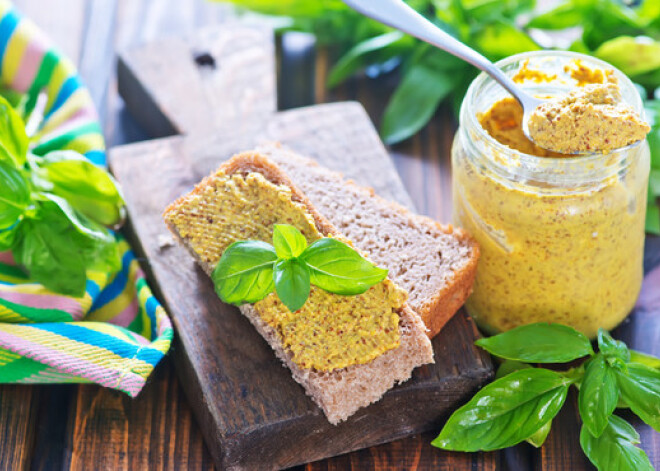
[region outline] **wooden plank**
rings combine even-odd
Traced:
[[[217,301],[212,285],[179,246],[163,250],[157,241],[167,232],[161,220],[162,209],[232,153],[247,148],[264,139],[278,139],[332,167],[388,196],[410,206],[410,201],[385,150],[360,106],[349,102],[295,110],[268,116],[251,102],[243,111],[239,105],[246,95],[234,81],[224,81],[213,76],[224,71],[201,70],[190,58],[191,46],[176,45],[170,40],[166,47],[170,57],[189,79],[228,84],[227,90],[214,86],[212,101],[230,107],[228,114],[215,111],[206,118],[213,122],[211,135],[192,111],[182,111],[183,106],[205,108],[210,98],[198,94],[187,100],[168,84],[162,91],[153,67],[163,72],[163,60],[154,56],[166,46],[147,46],[122,58],[119,87],[131,108],[141,107],[141,124],[157,134],[166,120],[176,132],[186,132],[187,138],[175,137],[113,149],[111,161],[116,177],[123,183],[135,230],[177,328],[182,347],[175,356],[177,368],[218,465],[240,469],[252,466],[282,467],[359,448],[437,426],[439,419],[459,400],[490,374],[490,362],[472,346],[476,331],[464,314],[457,316],[435,341],[437,365],[417,370],[415,379],[392,390],[382,401],[361,411],[346,423],[336,427],[330,426],[317,408],[281,366],[263,340],[235,310]],[[241,84],[253,94],[274,93],[273,71],[269,80],[262,69],[253,82]],[[240,50],[225,51],[221,48],[211,54],[219,64],[225,63],[224,54],[241,57]],[[235,67],[252,65],[246,60],[236,62],[231,72],[246,79],[249,75]],[[158,120],[150,120],[150,111],[157,109]],[[254,43],[245,44],[257,57]],[[249,126],[236,122],[237,118],[250,121]],[[249,358],[239,364],[232,358]],[[418,403],[430,405],[420,410]],[[231,119],[231,126],[221,119]]]
[[[413,379],[388,392],[382,401],[361,411],[342,425],[333,428],[280,364],[266,344],[236,309],[222,304],[214,294],[212,283],[196,266],[187,253],[180,247],[161,248],[158,241],[167,233],[160,216],[163,207],[201,178],[187,163],[184,138],[176,137],[116,148],[111,154],[113,171],[124,187],[132,221],[153,274],[178,330],[181,347],[175,354],[178,371],[219,466],[241,469],[263,463],[268,467],[283,467],[383,442],[418,431],[437,427],[440,419],[490,374],[489,364],[472,345],[476,331],[464,316],[456,316],[434,342],[437,365],[417,369]],[[345,116],[345,111],[334,105],[335,113]],[[343,140],[341,134],[335,131],[336,140]]]
[[[2,451],[0,455],[0,469],[26,469],[31,460],[34,443],[35,429],[34,425],[37,414],[40,388],[31,386],[17,385],[3,385],[0,389],[0,444],[2,444]]]

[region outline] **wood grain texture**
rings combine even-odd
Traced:
[[[130,109],[140,108],[142,126],[156,133],[167,129],[161,125],[166,119],[174,130],[187,135],[115,148],[111,154],[112,169],[124,187],[133,227],[177,328],[181,347],[174,359],[217,464],[231,469],[280,468],[376,444],[437,426],[443,415],[491,374],[488,358],[472,346],[477,330],[462,312],[434,341],[437,365],[416,370],[413,379],[387,393],[382,401],[363,410],[338,427],[331,426],[244,318],[216,298],[212,285],[181,247],[161,248],[158,242],[167,232],[161,217],[163,208],[235,152],[275,139],[305,154],[388,197],[412,206],[390,159],[361,106],[355,103],[337,103],[267,115],[268,110],[249,103],[241,110],[245,95],[238,82],[219,79],[224,73],[221,68],[201,71],[198,63],[190,60],[193,43],[198,50],[204,39],[236,45],[230,51],[206,46],[216,64],[227,63],[226,57],[259,57],[257,43],[216,39],[223,35],[236,34],[240,39],[251,34],[232,28],[208,33],[175,48],[172,41],[145,46],[120,61],[119,87]],[[233,110],[224,116],[218,111],[206,118],[214,123],[212,134],[191,118],[208,106],[208,95],[185,96],[167,85],[162,92],[158,71],[163,72],[164,50],[186,78],[204,74],[209,83],[226,84],[227,88],[213,87],[213,99]],[[254,67],[251,61],[234,62],[232,70],[251,97],[274,93],[274,70],[260,69],[252,81],[240,67]],[[245,47],[251,54],[242,54],[238,47]],[[263,50],[272,54],[272,46],[266,45]]]
[[[161,209],[203,177],[190,166],[195,157],[187,154],[184,137],[173,137],[113,149],[111,161],[114,174],[124,186],[131,219],[156,282],[177,328],[181,348],[174,355],[177,368],[218,465],[231,469],[280,468],[368,446],[438,426],[440,419],[490,374],[489,362],[472,345],[476,332],[471,322],[463,315],[455,317],[434,341],[437,365],[417,369],[412,379],[388,392],[380,402],[360,411],[345,423],[333,427],[274,356],[270,348],[235,308],[223,304],[217,299],[211,282],[182,247],[177,246],[162,248],[158,242],[167,231],[161,219]],[[304,125],[314,134],[313,127],[304,109],[299,120],[287,117],[297,128]],[[331,137],[339,142],[350,142],[351,130],[346,136],[336,127]],[[333,104],[329,111],[345,117],[355,105],[349,104],[347,109]],[[362,135],[369,133],[368,121],[354,121],[353,126],[363,129]],[[375,168],[369,173],[384,172],[384,168]],[[367,161],[383,161],[373,155]]]

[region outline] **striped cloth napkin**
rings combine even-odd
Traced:
[[[155,366],[169,349],[173,334],[171,323],[165,311],[153,296],[133,253],[121,234],[116,236],[122,258],[122,267],[119,273],[88,272],[86,294],[81,298],[68,297],[51,292],[31,280],[16,266],[10,253],[0,253],[0,383],[73,383],[92,382],[122,391],[133,397],[138,394]],[[91,97],[83,85],[72,63],[56,51],[32,23],[19,15],[10,3],[0,0],[0,85],[5,89],[28,94],[27,111],[35,108],[39,94],[45,92],[44,118],[32,140],[32,152],[38,156],[57,149],[71,149],[83,154],[95,164],[105,166],[104,140]]]

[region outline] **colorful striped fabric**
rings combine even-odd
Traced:
[[[117,273],[88,272],[86,295],[81,298],[73,298],[50,292],[41,285],[31,281],[14,262],[10,253],[0,253],[0,383],[43,383],[92,382],[123,391],[133,397],[138,394],[155,366],[169,349],[173,334],[171,324],[163,308],[153,296],[133,253],[123,237],[116,235],[122,257],[122,270]],[[70,149],[84,154],[90,161],[102,166],[106,163],[103,136],[90,95],[82,84],[73,64],[57,52],[31,22],[20,17],[10,3],[0,0],[0,84],[2,88],[27,95],[26,110],[29,114],[35,108],[41,95],[45,104],[42,121],[32,139],[32,153],[43,155],[53,150]]]

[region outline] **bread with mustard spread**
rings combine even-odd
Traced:
[[[344,179],[342,175],[317,164],[314,160],[300,156],[274,143],[257,149],[281,168],[319,211],[377,265],[389,270],[389,277],[409,293],[408,303],[420,316],[426,325],[430,337],[435,336],[464,303],[471,292],[479,256],[479,247],[469,234],[460,228],[441,224],[427,217],[415,214],[406,208],[377,196],[371,188],[362,187],[349,180]]]
[[[362,294],[355,296],[332,295],[314,287],[305,306],[295,313],[289,312],[273,293],[257,303],[242,305],[240,309],[292,373],[294,378],[320,407],[330,422],[336,424],[350,416],[358,409],[376,401],[396,383],[407,380],[416,367],[433,362],[433,352],[423,321],[405,302],[406,292],[387,279]],[[332,236],[351,244],[312,204],[275,163],[262,154],[249,152],[235,156],[198,184],[192,192],[178,199],[165,210],[164,218],[169,228],[210,276],[225,247],[238,240],[254,239],[271,242],[273,224],[288,223],[299,229],[310,243],[315,237]],[[346,316],[358,316],[370,333],[355,343],[356,332],[335,332],[333,328],[324,324],[326,311],[331,320],[337,312]],[[333,331],[327,343],[315,341],[317,330]],[[309,340],[299,335],[292,340],[291,325],[309,334]],[[293,323],[283,324],[283,319],[293,319]],[[329,367],[324,365],[326,350]],[[342,339],[353,339],[342,344]]]

